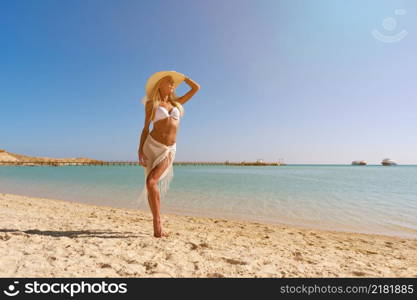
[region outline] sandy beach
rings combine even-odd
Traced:
[[[0,277],[7,277],[417,277],[417,240],[378,235],[312,230],[286,226],[227,220],[163,214],[162,219],[165,230],[171,235],[166,238],[153,238],[151,212],[82,204],[58,200],[0,193]]]

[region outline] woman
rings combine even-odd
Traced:
[[[179,122],[184,113],[183,104],[189,100],[200,88],[198,84],[184,75],[174,71],[162,71],[154,74],[148,79],[146,87],[146,96],[141,100],[145,107],[145,122],[140,139],[138,150],[138,154],[139,164],[145,167],[145,185],[140,197],[140,201],[147,198],[153,217],[154,236],[159,237],[168,236],[162,229],[160,217],[160,199],[166,195],[173,176],[173,161],[175,157],[176,149],[176,136],[179,126]],[[184,80],[192,89],[180,98],[175,93],[175,88]],[[149,126],[151,121],[153,121],[153,129],[149,133]],[[158,182],[161,186],[159,191]]]

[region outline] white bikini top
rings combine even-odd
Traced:
[[[154,123],[159,120],[169,117],[173,117],[174,119],[179,120],[180,116],[180,113],[177,107],[174,106],[169,114],[168,110],[164,107],[162,106],[158,106],[157,110],[156,108],[155,116],[153,121]]]

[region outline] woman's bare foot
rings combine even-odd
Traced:
[[[154,232],[154,237],[159,237],[157,238],[163,237],[167,237],[170,235],[168,233],[164,232],[163,232],[159,235],[155,233]]]
[[[154,222],[154,237],[168,237],[168,235],[167,233],[162,231],[162,228],[161,223],[159,219],[155,219]]]

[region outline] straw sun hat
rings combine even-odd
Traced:
[[[173,71],[160,71],[153,74],[148,78],[145,88],[145,91],[146,95],[142,98],[141,102],[145,105],[152,90],[156,83],[162,78],[169,75],[173,78],[174,82],[174,89],[176,89],[184,80],[186,76],[184,74],[171,70]]]

